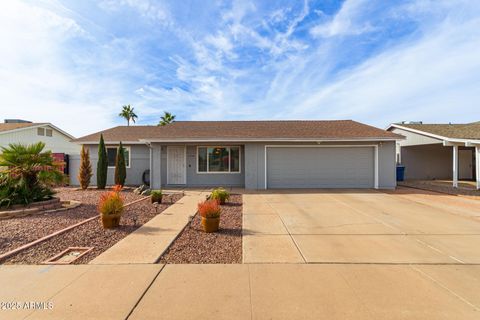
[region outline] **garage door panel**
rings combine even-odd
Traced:
[[[374,186],[374,156],[372,147],[276,147],[272,148],[267,148],[267,182],[268,188],[370,188]]]

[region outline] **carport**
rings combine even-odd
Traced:
[[[407,137],[402,141],[397,141],[397,163],[404,165],[406,179],[415,180],[433,180],[446,179],[451,180],[454,188],[458,188],[458,182],[462,180],[469,181],[476,181],[476,187],[480,190],[480,168],[480,121],[468,124],[434,124],[410,123],[392,124],[387,130]]]

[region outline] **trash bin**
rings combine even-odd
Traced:
[[[402,166],[400,165],[396,167],[396,180],[399,181],[404,181],[405,166]]]

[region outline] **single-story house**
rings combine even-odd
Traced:
[[[89,147],[93,167],[95,172],[97,159],[99,138],[103,134],[111,168],[108,174],[108,184],[113,184],[114,164],[118,145],[120,141],[126,146],[127,166],[127,185],[140,185],[148,169],[152,188],[171,186],[195,187],[200,186],[233,186],[251,189],[290,188],[392,188],[396,187],[395,162],[395,142],[403,137],[391,132],[349,120],[338,121],[178,121],[165,126],[119,126],[79,138],[75,142]],[[79,158],[72,159],[71,164],[72,172],[78,172]],[[71,174],[71,184],[78,185],[76,174]],[[92,182],[97,181],[94,175]]]
[[[461,124],[426,124],[419,122],[415,123],[393,123],[386,129],[391,132],[405,136],[404,140],[397,140],[397,162],[405,165],[405,179],[427,180],[440,179],[452,180],[453,187],[458,187],[458,180],[468,180],[477,182],[477,189],[480,189],[480,170],[476,170],[480,167],[480,122]]]
[[[5,119],[4,123],[0,123],[0,147],[6,147],[11,143],[31,144],[38,142],[45,142],[45,149],[57,154],[79,154],[80,150],[80,146],[72,141],[75,137],[57,127],[50,123],[35,123],[28,121],[16,119]]]

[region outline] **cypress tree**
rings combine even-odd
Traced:
[[[82,146],[81,152],[80,154],[81,158],[81,162],[79,170],[78,177],[77,175],[81,187],[83,190],[87,189],[90,183],[90,180],[92,176],[92,169],[90,161],[89,151],[90,150],[83,145]]]
[[[117,153],[115,165],[115,184],[117,185],[124,186],[124,185],[126,178],[126,169],[125,154],[125,150],[123,146],[121,142],[118,148]]]
[[[106,148],[104,142],[103,135],[101,135],[98,150],[97,174],[97,188],[100,189],[105,189],[105,188],[107,181],[108,162],[108,158]]]

